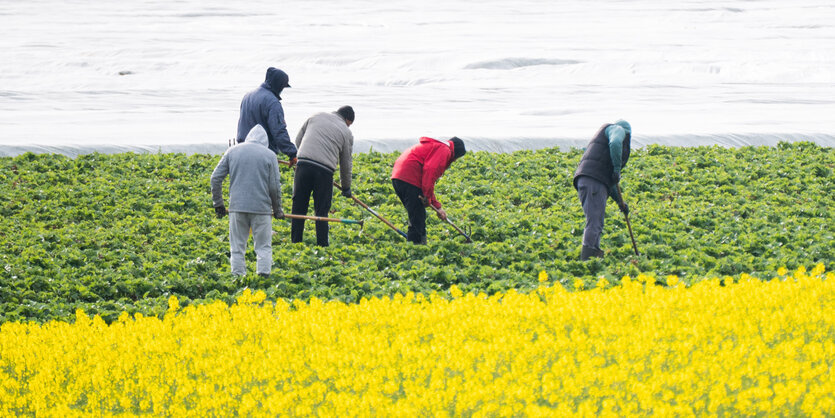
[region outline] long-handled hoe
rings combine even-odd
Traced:
[[[335,222],[347,224],[356,224],[360,225],[360,228],[363,228],[364,222],[363,220],[353,220],[349,219],[333,218],[314,216],[301,215],[291,214],[285,214],[283,218],[294,219],[299,219],[316,221],[331,222]]]
[[[390,222],[384,218],[356,197],[352,195],[351,198],[359,205],[368,211],[379,219],[385,224],[392,229],[402,236],[402,237],[407,238],[407,234],[397,228]],[[342,189],[338,183],[334,182],[333,183],[334,186],[341,191]]]
[[[368,206],[357,198],[358,197],[351,195],[352,199],[358,204],[362,207],[367,210],[375,216],[392,229],[405,238],[407,238],[407,234],[397,228],[387,220],[380,215],[375,211]],[[279,163],[283,165],[289,166],[291,164],[287,161],[279,160]],[[333,181],[333,184],[337,189],[342,190],[341,186],[337,183]]]
[[[635,254],[636,255],[640,255],[640,254],[637,248],[636,243],[629,218],[628,214],[624,213],[625,217],[632,243]],[[618,191],[621,196],[621,199],[623,199],[623,195],[619,184],[616,186],[618,187]]]
[[[448,224],[452,226],[455,230],[463,236],[465,237],[467,243],[471,243],[473,242],[469,234],[466,233],[461,229],[457,226],[447,217],[445,220]],[[431,205],[428,205],[431,207],[437,212],[439,213],[439,209]]]

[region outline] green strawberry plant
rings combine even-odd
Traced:
[[[333,224],[330,248],[316,248],[312,224],[307,227],[304,244],[289,243],[289,221],[273,221],[273,273],[268,279],[252,274],[236,279],[229,273],[228,220],[215,218],[211,203],[209,177],[220,155],[148,154],[93,154],[76,157],[26,154],[0,161],[0,321],[70,319],[78,308],[112,322],[123,311],[159,316],[167,309],[167,297],[176,294],[182,305],[219,300],[230,302],[246,288],[264,290],[270,299],[305,299],[314,297],[352,302],[399,293],[444,291],[454,284],[465,291],[495,293],[513,288],[524,292],[537,287],[537,272],[545,270],[551,278],[573,290],[576,277],[592,288],[601,276],[616,284],[623,275],[652,274],[662,283],[666,275],[678,275],[683,282],[748,273],[768,280],[778,268],[824,263],[828,271],[835,269],[834,230],[835,184],[835,151],[804,142],[744,148],[649,146],[635,150],[623,174],[622,185],[640,255],[634,255],[623,215],[610,199],[601,246],[607,254],[603,260],[579,261],[584,218],[571,178],[583,151],[551,149],[505,153],[473,152],[453,164],[435,188],[453,223],[471,229],[472,245],[432,213],[428,214],[429,245],[415,247],[352,201],[335,194],[331,216],[365,220],[365,226]],[[355,155],[353,193],[405,232],[407,215],[393,191],[389,177],[397,153],[372,152]],[[284,207],[289,214],[293,173],[282,166]],[[249,271],[255,268],[251,244],[247,254]]]

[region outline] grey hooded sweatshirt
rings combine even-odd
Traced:
[[[283,213],[281,196],[279,168],[275,153],[268,149],[269,140],[266,132],[261,125],[255,125],[248,134],[244,143],[233,146],[226,151],[211,175],[211,186],[213,203],[215,207],[223,205],[222,184],[226,176],[230,176],[229,193],[229,204],[228,211],[233,212],[243,212],[257,214],[268,214]]]

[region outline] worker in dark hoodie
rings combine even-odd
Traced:
[[[256,125],[261,125],[265,130],[268,136],[269,144],[268,148],[276,154],[282,152],[289,158],[292,167],[296,162],[297,150],[288,133],[280,95],[284,88],[289,88],[289,77],[285,72],[273,67],[267,69],[265,81],[256,89],[246,94],[241,103],[237,134],[237,143],[243,142],[250,131]]]
[[[256,257],[256,271],[259,275],[269,277],[272,265],[272,235],[271,216],[281,220],[284,216],[280,188],[280,177],[278,163],[274,153],[268,149],[268,135],[260,125],[255,125],[245,139],[244,143],[228,149],[222,157],[211,176],[211,188],[213,204],[216,214],[219,218],[229,215],[230,262],[232,275],[243,276],[246,272],[244,257],[248,239],[251,229]],[[229,208],[227,212],[222,195],[222,184],[227,175],[230,179],[229,186]]]
[[[435,184],[453,162],[465,154],[466,150],[462,140],[455,136],[446,142],[427,137],[421,137],[419,143],[401,154],[396,161],[394,165],[391,178],[394,189],[407,211],[409,220],[407,240],[416,244],[426,244],[426,206],[430,205],[437,209],[438,216],[445,221],[447,216],[434,192]]]
[[[603,125],[588,145],[575,172],[573,182],[583,209],[586,219],[581,252],[581,260],[587,260],[592,257],[602,258],[604,253],[600,248],[600,241],[604,223],[606,203],[610,196],[617,203],[621,211],[628,216],[629,208],[623,200],[618,188],[622,170],[629,159],[631,142],[631,126],[626,120],[619,120],[613,124],[607,124]]]
[[[298,148],[298,163],[294,177],[292,214],[307,215],[311,193],[313,197],[315,216],[326,217],[332,205],[333,187],[333,174],[339,166],[342,195],[351,198],[351,185],[353,136],[349,128],[354,121],[355,115],[352,106],[344,106],[333,112],[324,112],[313,115],[304,123],[297,135],[295,144]],[[317,245],[325,247],[329,245],[329,226],[327,222],[317,220],[316,225]],[[291,242],[296,243],[303,241],[304,219],[293,219],[291,223]]]

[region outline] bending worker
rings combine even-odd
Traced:
[[[618,190],[621,173],[630,156],[631,126],[626,120],[619,120],[613,124],[604,124],[590,142],[575,172],[573,183],[579,197],[586,219],[581,252],[581,260],[587,260],[591,257],[597,257],[602,258],[604,253],[600,248],[600,239],[602,234],[607,200],[611,196],[624,214],[628,215],[629,210]]]
[[[268,149],[268,135],[261,125],[255,125],[248,134],[245,143],[229,148],[225,153],[211,175],[211,189],[214,208],[219,219],[229,214],[230,265],[232,274],[240,276],[246,275],[245,252],[249,235],[251,229],[256,257],[256,273],[266,277],[270,275],[272,264],[272,252],[271,247],[272,237],[271,216],[280,219],[284,217],[280,189],[280,176],[276,155]],[[227,175],[230,177],[229,190],[229,211],[225,207],[222,192],[222,184]]]
[[[426,244],[426,212],[425,207],[431,205],[437,209],[438,215],[441,219],[446,220],[446,214],[434,193],[435,184],[453,162],[465,154],[466,150],[463,141],[456,136],[445,142],[427,137],[421,137],[418,144],[409,149],[399,156],[394,165],[391,178],[394,189],[407,211],[409,220],[407,240],[417,244]]]
[[[294,178],[292,214],[307,215],[311,193],[313,197],[315,216],[326,217],[331,207],[333,192],[333,175],[338,165],[340,170],[340,182],[343,196],[351,197],[352,156],[353,136],[349,128],[353,123],[355,116],[354,110],[349,106],[343,106],[335,112],[315,114],[304,123],[297,135],[295,144],[298,148],[298,163]],[[316,229],[317,245],[325,247],[329,245],[329,224],[324,221],[316,221]],[[304,219],[291,219],[291,242],[296,243],[303,241]]]

